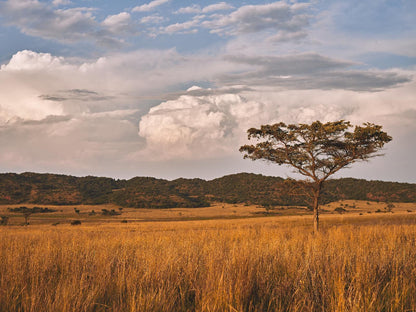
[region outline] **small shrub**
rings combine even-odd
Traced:
[[[128,221],[126,220],[122,220],[121,223],[128,223]]]
[[[110,210],[106,209],[102,209],[102,214],[106,216],[110,216],[121,215],[121,213],[120,212],[116,212],[114,209]]]
[[[7,225],[9,220],[9,217],[7,216],[1,216],[0,225]]]
[[[72,220],[70,224],[73,225],[81,225],[81,221],[79,220],[73,220],[73,222]]]
[[[347,212],[347,210],[341,207],[338,207],[334,209],[334,211],[341,214]]]

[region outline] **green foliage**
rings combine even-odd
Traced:
[[[111,200],[118,205],[129,207],[146,208],[152,208],[199,207],[206,207],[210,205],[203,195],[203,193],[200,189],[190,186],[190,183],[181,183],[177,180],[171,181],[146,177],[137,177],[125,182],[125,188],[114,193]],[[192,192],[196,189],[196,194]],[[194,180],[204,181],[196,179]]]
[[[10,216],[1,216],[0,225],[8,225],[9,217]]]
[[[119,189],[121,185],[116,180],[109,178],[88,176],[86,177],[79,178],[78,183],[78,189],[82,198],[84,204],[103,204],[108,202],[110,197],[114,190]]]
[[[323,123],[316,121],[310,124],[286,124],[282,122],[271,125],[262,125],[260,129],[252,128],[248,130],[248,139],[255,139],[259,141],[256,145],[242,145],[239,151],[245,153],[243,158],[249,158],[253,160],[263,160],[270,161],[279,165],[288,165],[296,172],[306,177],[306,180],[302,186],[303,192],[310,200],[314,213],[314,228],[316,232],[319,227],[319,208],[323,183],[332,175],[351,164],[359,160],[364,161],[372,157],[379,156],[375,153],[393,138],[381,131],[382,127],[371,123],[366,123],[362,126],[356,126],[352,132],[347,131],[353,126],[347,121],[341,120],[339,121]]]
[[[134,178],[130,180],[114,180],[106,185],[113,187],[111,194],[105,193],[106,203],[113,203],[123,207],[162,208],[185,207],[203,207],[208,206],[213,202],[219,202],[276,206],[311,206],[306,196],[293,196],[294,191],[302,189],[303,183],[294,180],[246,173],[240,173],[226,176],[209,181],[198,179],[181,179],[170,181],[152,178]],[[361,179],[345,178],[344,179],[328,180],[321,198],[321,203],[327,203],[345,199],[372,201],[377,199],[384,202],[416,202],[416,184],[375,181],[369,181]],[[81,183],[78,179],[84,179],[70,177],[67,181],[64,175],[58,178],[63,184],[57,184],[53,193],[48,193],[43,197],[41,193],[30,194],[19,197],[11,197],[2,203],[15,204],[36,202],[43,205],[52,202],[69,205],[74,204],[74,198],[79,198],[78,203],[86,204],[96,200],[98,196],[82,199],[81,190],[77,189]],[[9,194],[9,182],[17,189],[23,188],[40,189],[42,182],[49,179],[34,179],[34,174],[27,180],[22,175],[10,174],[0,174],[0,181],[8,181],[0,184],[0,194]],[[59,194],[61,190],[65,195],[68,189],[74,189],[73,197],[67,197]],[[95,183],[91,176],[88,180]],[[35,213],[42,213],[33,209]]]
[[[44,213],[55,212],[58,210],[47,208],[46,206],[45,208],[39,207],[27,208],[26,206],[22,206],[20,207],[12,208],[8,208],[8,211],[12,212],[25,213]]]
[[[114,210],[115,209],[110,210],[106,209],[102,209],[102,214],[106,216],[110,216],[121,215],[121,213]]]
[[[347,210],[341,207],[338,207],[334,209],[334,211],[340,213],[341,214],[347,212]]]
[[[260,159],[270,161],[279,165],[288,165],[297,172],[316,182],[322,182],[341,169],[358,160],[365,160],[378,155],[374,154],[393,138],[381,130],[382,126],[366,123],[362,126],[356,126],[352,132],[347,131],[353,126],[347,121],[341,120],[339,121],[323,123],[316,121],[310,124],[286,124],[281,122],[273,125],[262,125],[260,129],[252,128],[247,131],[249,139],[256,139],[260,142],[255,145],[244,145],[239,150],[244,153],[244,158],[255,160]]]

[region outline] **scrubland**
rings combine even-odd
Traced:
[[[79,226],[38,224],[27,226],[0,226],[0,311],[416,311],[416,213],[374,214],[322,215],[322,232],[312,234],[312,216],[280,216],[225,220],[119,223],[84,223]]]

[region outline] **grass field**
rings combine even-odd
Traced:
[[[77,205],[65,206],[43,205],[28,204],[8,205],[0,205],[0,216],[9,216],[9,225],[22,225],[24,221],[23,213],[11,212],[7,208],[14,208],[24,206],[31,208],[38,206],[45,207],[56,210],[56,212],[50,213],[36,213],[29,216],[29,223],[33,225],[38,224],[67,224],[74,220],[79,220],[83,223],[102,223],[127,221],[128,222],[159,221],[170,221],[193,220],[245,218],[267,216],[275,216],[310,215],[313,213],[304,207],[279,206],[266,210],[264,207],[251,205],[237,204],[215,203],[211,207],[201,208],[182,208],[160,209],[148,209],[124,208],[120,211],[119,206],[113,205]],[[328,204],[321,207],[322,214],[341,214],[335,210],[338,208],[346,209],[343,215],[357,214],[386,213],[387,203],[382,203],[354,200],[346,200]],[[394,203],[393,213],[416,213],[416,203]],[[121,215],[107,216],[102,215],[102,209],[114,210]],[[93,210],[96,214],[90,214]],[[80,213],[75,213],[76,209]]]
[[[416,204],[395,204],[392,213],[374,213],[384,210],[385,203],[342,202],[347,212],[343,214],[332,213],[341,203],[334,203],[323,208],[328,212],[322,216],[322,231],[318,234],[312,234],[312,217],[299,208],[277,208],[271,211],[280,215],[261,216],[262,208],[246,206],[223,205],[207,208],[145,211],[125,209],[120,216],[105,217],[101,215],[88,216],[92,208],[100,212],[100,207],[81,206],[79,215],[74,212],[73,207],[56,207],[59,211],[41,216],[31,215],[29,226],[17,226],[23,221],[22,217],[10,213],[11,226],[0,226],[0,311],[416,311],[416,212]],[[78,219],[85,221],[79,226],[70,226],[67,219]],[[217,218],[213,220],[184,221],[190,218],[202,219]],[[0,215],[7,213],[6,207],[1,206]],[[57,227],[51,225],[54,220],[61,220]],[[125,218],[132,222],[121,223]]]

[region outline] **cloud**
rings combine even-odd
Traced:
[[[17,52],[15,55],[13,55],[8,64],[1,65],[0,70],[5,72],[10,71],[30,71],[37,70],[54,69],[61,66],[63,62],[64,58],[60,57],[53,56],[48,53],[39,53],[27,50]]]
[[[174,13],[178,14],[186,14],[201,13],[201,7],[198,5],[194,4],[191,6],[181,8]]]
[[[258,32],[266,30],[273,30],[282,33],[286,33],[297,32],[305,28],[309,23],[309,16],[304,13],[309,6],[306,4],[290,4],[283,2],[275,2],[270,4],[258,5],[249,5],[243,6],[228,15],[214,15],[212,19],[203,22],[202,26],[211,30],[211,32],[223,35],[235,35]]]
[[[219,91],[192,87],[187,93],[174,100],[164,102],[150,109],[148,113],[141,118],[139,126],[139,135],[146,140],[146,149],[138,154],[144,157],[150,157],[154,160],[173,159],[203,159],[235,154],[238,150],[239,146],[245,142],[247,129],[261,124],[281,121],[292,122],[308,122],[316,120],[332,120],[341,119],[352,113],[355,109],[348,107],[344,107],[338,103],[332,103],[317,101],[310,103],[302,103],[299,96],[288,103],[285,98],[289,96],[293,97],[296,93],[284,92],[278,92],[267,90],[241,90],[240,94],[217,92]]]
[[[397,86],[397,85],[411,81],[411,76],[389,71],[374,71],[352,70],[348,68],[358,64],[353,62],[335,59],[327,57],[314,53],[299,54],[284,56],[254,56],[234,55],[226,56],[225,59],[233,63],[244,64],[255,67],[255,69],[244,70],[236,74],[228,74],[218,77],[221,83],[232,84],[242,84],[250,86],[267,86],[294,89],[339,89],[359,91],[378,91]]]
[[[279,42],[298,41],[307,37],[307,33],[305,29],[309,24],[310,16],[305,13],[309,9],[309,4],[289,4],[285,2],[276,2],[268,4],[258,5],[248,5],[242,6],[228,14],[217,14],[206,15],[209,13],[222,10],[230,10],[235,8],[225,2],[221,2],[201,8],[201,5],[194,5],[177,10],[175,14],[202,14],[193,17],[192,20],[180,23],[173,24],[171,28],[165,29],[165,32],[173,33],[192,28],[196,31],[201,28],[209,29],[211,33],[223,36],[239,36],[262,32],[269,32],[274,34],[268,38],[268,42]]]
[[[203,13],[207,13],[216,11],[225,10],[229,10],[234,8],[233,6],[225,2],[222,2],[210,5],[209,5],[203,8],[202,11]]]
[[[258,56],[232,55],[226,56],[225,59],[232,62],[237,63],[252,65],[260,67],[262,71],[261,74],[288,75],[312,73],[349,67],[356,64],[356,63],[349,61],[335,59],[315,53],[303,53],[301,54],[279,56]]]
[[[49,115],[44,118],[39,120],[23,120],[21,121],[21,125],[37,125],[52,124],[64,122],[68,121],[72,119],[72,117],[67,115],[66,117],[65,115],[59,116],[53,115]]]
[[[217,153],[221,154],[228,153],[230,144],[234,145],[233,141],[235,137],[234,131],[238,129],[240,124],[247,122],[246,118],[253,117],[256,113],[261,113],[261,104],[251,101],[247,101],[237,94],[221,94],[223,95],[197,96],[182,95],[176,100],[164,102],[150,109],[149,113],[142,117],[139,126],[139,135],[146,140],[147,148],[146,153],[157,159],[166,159],[179,157],[192,158],[211,157]]]
[[[69,0],[54,0],[52,1],[53,5],[58,6],[63,5],[67,5],[73,3]]]
[[[147,4],[142,4],[144,5],[137,6],[132,9],[133,12],[145,12],[150,11],[161,5],[166,3],[170,1],[171,0],[154,0]]]
[[[42,71],[54,75],[62,73],[58,68],[63,69],[68,69],[67,65],[63,63],[64,59],[60,57],[55,57],[46,53],[37,53],[25,50],[17,53],[13,56],[8,64],[5,64],[0,67],[0,124],[8,123],[17,121],[21,119],[30,119],[39,120],[45,118],[49,115],[62,115],[64,110],[62,105],[49,101],[42,100],[39,96],[39,88],[43,89],[42,84],[53,85],[52,79],[51,81],[40,79],[38,74]]]
[[[126,161],[126,156],[140,148],[140,143],[137,136],[137,125],[129,121],[132,111],[110,114],[90,114],[75,116],[50,116],[38,121],[26,121],[9,125],[5,127],[0,127],[0,143],[8,148],[0,156],[0,161],[7,164],[14,171],[27,171],[54,172],[74,174],[103,174],[105,167],[110,168],[122,167],[122,163]]]
[[[95,101],[102,101],[109,100],[113,98],[112,96],[105,96],[93,91],[82,89],[74,89],[70,90],[59,91],[54,94],[43,94],[39,96],[41,99],[46,100],[58,102],[69,101],[73,100],[86,102]]]
[[[412,105],[416,88],[416,83],[412,82],[394,89],[390,89],[378,92],[361,92],[335,89],[329,90],[279,90],[267,88],[249,89],[241,89],[234,93],[219,92],[215,90],[192,87],[187,92],[176,99],[164,102],[150,109],[148,113],[141,118],[139,126],[139,135],[146,140],[146,148],[142,151],[138,152],[137,156],[158,161],[172,159],[206,159],[238,154],[238,147],[246,142],[246,130],[251,127],[257,127],[262,124],[269,124],[282,121],[288,123],[309,123],[316,120],[320,120],[324,122],[343,119],[352,121],[353,124],[360,124],[368,121],[384,125],[388,131],[400,128],[405,120],[407,130],[401,129],[406,133],[415,129],[416,115]]]
[[[165,20],[165,18],[159,15],[149,15],[151,16],[146,16],[140,19],[140,22],[144,24],[156,24],[160,23]]]
[[[216,11],[227,10],[229,10],[235,8],[231,5],[225,2],[219,2],[221,3],[217,3],[209,5],[203,8],[202,8],[198,5],[194,4],[191,6],[181,8],[174,13],[178,14],[182,14],[203,13],[208,13]]]
[[[7,24],[18,27],[22,33],[32,36],[69,44],[82,41],[87,42],[92,41],[99,45],[109,47],[118,47],[123,44],[123,40],[118,37],[132,32],[129,13],[123,12],[117,15],[109,16],[100,24],[93,15],[94,9],[82,7],[63,9],[56,9],[45,3],[34,0],[9,0],[0,3],[0,14]],[[63,4],[63,2],[58,3]]]
[[[225,57],[200,55],[184,55],[172,50],[142,50],[125,53],[116,53],[103,57],[85,60],[67,58],[29,51],[20,51],[0,68],[0,142],[5,148],[0,157],[0,163],[7,164],[8,171],[38,170],[86,174],[142,175],[144,170],[151,175],[164,175],[157,171],[158,163],[199,159],[199,167],[206,159],[239,158],[238,147],[246,142],[246,129],[267,123],[346,119],[356,123],[368,121],[385,125],[387,131],[398,137],[411,137],[415,130],[414,102],[416,91],[416,84],[411,78],[415,72],[402,70],[386,71],[358,71],[353,69],[356,63],[346,60],[331,58],[315,53],[280,56],[229,55]],[[199,83],[212,88],[192,87],[185,91],[179,91]],[[404,153],[398,146],[395,153]],[[237,170],[246,170],[243,163]],[[178,171],[171,176],[177,176],[182,174]],[[230,80],[220,80],[227,75]],[[353,85],[355,90],[345,90]],[[410,82],[400,84],[403,79]],[[152,165],[155,171],[148,170]]]
[[[32,51],[24,50],[18,52],[5,64],[0,67],[0,124],[9,123],[19,120],[41,120],[50,115],[67,115],[76,116],[81,114],[124,109],[140,108],[146,110],[157,101],[169,96],[178,84],[186,84],[192,81],[205,80],[211,80],[217,73],[229,70],[232,65],[220,60],[210,57],[195,56],[187,57],[180,55],[174,50],[145,50],[122,53],[90,60],[80,60],[54,56],[48,53],[39,53]]]
[[[2,3],[0,7],[4,18],[8,24],[19,27],[23,33],[48,39],[52,39],[69,42],[84,39],[86,35],[94,31],[96,27],[96,23],[91,13],[91,10],[86,8],[64,9],[55,10],[49,7],[45,4],[35,0],[10,0]]]
[[[121,13],[114,15],[110,15],[101,23],[106,29],[115,34],[128,33],[133,33],[135,32],[135,28],[132,22],[130,13],[125,12],[121,12]]]
[[[191,20],[186,22],[180,23],[171,24],[164,28],[163,32],[171,34],[176,33],[187,33],[196,32],[198,31],[195,27],[199,26],[200,22],[203,17],[204,16],[196,16]]]
[[[280,32],[276,35],[271,36],[267,39],[271,42],[275,42],[273,43],[280,42],[297,42],[301,40],[306,38],[308,35],[306,31],[298,31],[294,32]]]

